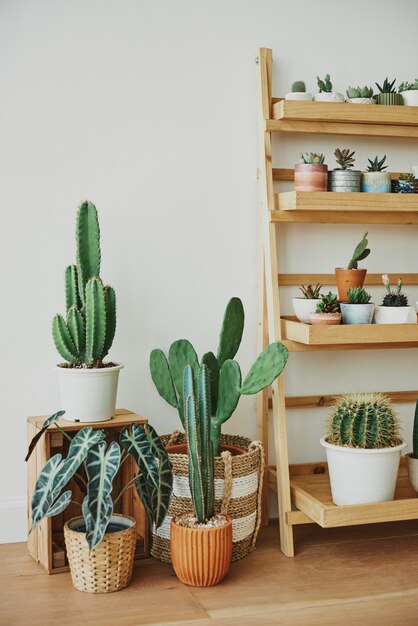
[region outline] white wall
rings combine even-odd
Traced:
[[[117,289],[118,300],[118,330],[111,357],[126,364],[120,380],[119,404],[146,415],[161,433],[178,427],[176,414],[157,395],[148,373],[148,354],[153,347],[167,348],[172,340],[184,336],[192,340],[199,352],[215,348],[224,306],[232,294],[243,298],[248,322],[239,358],[245,372],[256,355],[257,268],[257,138],[254,58],[259,45],[274,48],[274,95],[284,95],[293,80],[304,79],[313,90],[315,75],[330,72],[337,88],[383,80],[385,76],[412,80],[416,73],[418,5],[413,0],[337,3],[332,0],[293,3],[267,0],[108,0],[0,0],[0,88],[1,310],[2,452],[0,456],[0,541],[23,539],[25,482],[25,416],[51,413],[60,407],[53,365],[58,360],[50,335],[51,317],[64,305],[63,270],[74,258],[74,222],[76,207],[86,197],[99,208],[102,232],[103,278]],[[293,355],[287,371],[288,390],[294,394],[370,389],[416,389],[418,368],[415,351]],[[287,227],[280,260],[284,270],[330,272],[335,265],[343,262],[362,233],[362,227]],[[330,164],[334,146],[347,144],[358,153],[361,168],[367,156],[387,152],[389,166],[398,171],[418,162],[416,142],[394,140],[332,139],[311,137],[288,140],[276,164],[291,167],[300,148],[325,151]],[[369,228],[372,253],[368,266],[371,272],[416,270],[416,227],[374,227]],[[291,461],[323,458],[318,442],[324,414],[307,410],[290,413]],[[253,401],[245,398],[225,430],[255,436],[255,418]],[[412,406],[404,406],[401,412],[407,419],[408,438]],[[407,290],[415,301],[417,290]]]

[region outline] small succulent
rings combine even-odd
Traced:
[[[319,93],[323,92],[330,93],[332,92],[332,84],[330,80],[330,75],[328,73],[322,81],[317,75],[317,82],[319,89]]]
[[[386,77],[381,87],[378,83],[375,83],[380,93],[394,93],[397,91],[394,87],[396,80],[395,78],[392,82],[388,81],[388,77],[387,79]]]
[[[415,179],[415,177],[413,173],[409,173],[408,172],[404,173],[400,173],[399,176],[399,180],[410,181],[414,181]]]
[[[363,260],[370,255],[370,250],[367,246],[368,242],[367,238],[368,232],[365,232],[362,239],[356,247],[354,251],[351,259],[349,262],[347,269],[358,269],[358,261]]]
[[[381,160],[380,161],[377,155],[374,160],[368,159],[370,165],[366,167],[366,171],[371,172],[379,172],[384,170],[388,167],[383,165],[385,163],[386,159],[386,155],[385,154]]]
[[[374,88],[365,86],[363,87],[356,87],[356,88],[349,86],[346,92],[347,96],[349,99],[356,98],[371,98],[373,95],[373,89]]]
[[[404,91],[414,90],[418,90],[418,79],[416,78],[414,82],[411,82],[405,81],[400,84],[398,88],[398,92],[400,93]]]
[[[332,313],[336,313],[340,312],[340,306],[336,295],[331,292],[327,292],[329,293],[325,295],[321,295],[321,302],[318,303],[316,307],[316,313],[325,313],[327,314]]]
[[[291,90],[293,93],[298,92],[306,92],[306,86],[304,81],[295,81],[292,85]]]
[[[339,164],[341,169],[345,170],[345,169],[353,167],[355,159],[353,157],[356,151],[350,152],[349,148],[343,149],[335,148],[334,155],[338,164]]]
[[[305,152],[307,153],[300,153],[300,154],[297,161],[298,164],[323,164],[325,159],[324,155],[310,152],[311,153]]]
[[[322,287],[322,285],[318,283],[314,286],[310,284],[306,285],[301,285],[300,290],[302,291],[304,298],[309,299],[317,299],[321,297],[320,291]]]
[[[347,293],[349,304],[368,304],[372,296],[360,287],[356,288],[350,288]]]
[[[387,293],[384,297],[382,305],[389,307],[401,307],[408,306],[408,301],[407,296],[401,293],[402,291],[402,279],[398,277],[398,281],[396,291],[391,291],[389,276],[385,273],[382,277],[382,281],[385,287]]]

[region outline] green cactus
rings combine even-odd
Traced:
[[[295,81],[292,85],[291,90],[293,93],[298,92],[306,92],[306,86],[304,81]]]
[[[367,246],[368,242],[367,238],[368,232],[365,232],[362,239],[356,247],[350,260],[348,265],[348,269],[358,269],[358,262],[368,257],[370,253],[370,249]]]
[[[58,352],[66,361],[74,366],[86,365],[90,367],[101,367],[104,359],[111,347],[116,329],[116,297],[114,289],[109,286],[104,286],[99,276],[100,270],[100,231],[96,207],[87,200],[79,208],[77,216],[76,236],[77,244],[77,265],[69,265],[65,271],[65,295],[67,316],[56,315],[53,319],[52,330],[53,339]]]
[[[287,349],[281,343],[273,343],[264,350],[253,365],[243,383],[239,364],[233,360],[240,346],[244,325],[244,310],[240,298],[232,298],[226,307],[216,357],[213,352],[204,353],[200,363],[206,366],[210,373],[211,381],[211,435],[215,456],[220,455],[221,426],[230,418],[239,402],[240,396],[254,394],[268,386],[279,376],[286,364],[288,355]],[[194,381],[196,386],[199,372],[199,362],[196,352],[190,342],[184,339],[175,342],[170,346],[168,360],[160,349],[155,349],[150,354],[150,370],[153,381],[161,397],[178,410],[184,428],[185,420],[182,384],[184,369],[187,365],[191,366],[194,373]]]
[[[206,523],[215,514],[214,474],[214,454],[210,433],[211,429],[210,384],[210,374],[207,366],[203,365],[199,368],[197,390],[195,390],[194,372],[191,366],[187,365],[184,370],[183,385],[184,408],[185,422],[188,444],[189,468],[189,483],[196,516],[199,523]]]
[[[418,459],[418,399],[416,403],[414,418],[413,431],[413,452],[411,455],[413,458]]]
[[[366,87],[368,86],[354,88],[350,86],[349,86],[346,92],[347,96],[349,99],[358,98],[372,98],[373,96],[373,88],[371,87]]]
[[[392,447],[401,443],[400,428],[400,423],[388,397],[380,393],[361,393],[357,394],[349,394],[338,397],[335,405],[330,412],[328,419],[326,439],[329,443],[337,445],[370,449]]]
[[[322,81],[317,75],[317,82],[319,90],[319,92],[331,93],[332,91],[332,85],[329,74],[326,74],[325,78]]]
[[[394,87],[396,80],[395,78],[391,83],[386,77],[384,81],[382,84],[382,86],[377,83],[375,83],[380,93],[395,93],[396,91],[395,87]]]
[[[355,288],[353,287],[348,290],[347,294],[348,300],[350,304],[368,304],[372,296],[363,289],[359,287]]]

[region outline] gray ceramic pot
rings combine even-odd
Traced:
[[[361,175],[361,171],[357,170],[341,169],[335,169],[329,173],[329,191],[338,192],[360,192]]]
[[[342,315],[342,319],[344,324],[371,324],[373,319],[374,305],[373,303],[362,304],[358,304],[346,303],[341,302],[340,305]]]
[[[418,493],[418,459],[412,457],[410,453],[406,455],[406,460],[409,480],[412,487],[413,487],[414,491]]]

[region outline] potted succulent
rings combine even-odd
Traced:
[[[363,288],[357,287],[359,288],[350,288],[347,294],[348,298],[348,302],[341,302],[340,305],[343,324],[370,324],[372,323],[374,308],[374,304],[370,303],[371,295],[366,292]]]
[[[299,191],[318,192],[327,191],[328,183],[328,167],[324,162],[325,158],[323,154],[311,153],[300,153],[298,160],[294,168],[294,185],[295,191]]]
[[[409,481],[414,490],[418,493],[418,401],[416,402],[413,429],[413,452],[406,455],[406,459]]]
[[[94,593],[107,593],[119,590],[130,584],[136,540],[136,521],[131,517],[114,513],[114,508],[126,490],[135,486],[151,523],[158,527],[164,519],[170,500],[172,485],[171,465],[164,447],[152,426],[133,424],[131,430],[127,427],[121,431],[119,444],[114,440],[107,446],[104,430],[84,427],[73,437],[67,432],[63,433],[70,441],[67,456],[63,459],[61,454],[53,455],[40,472],[31,501],[31,533],[43,519],[62,513],[74,499],[71,489],[65,489],[73,477],[84,497],[79,504],[82,515],[68,521],[64,527],[64,536],[73,585],[79,590]],[[139,468],[138,473],[124,486],[119,494],[113,494],[113,479],[127,455],[132,455]],[[42,426],[41,433],[64,413],[59,412],[47,419]],[[27,459],[34,449],[39,435],[30,444]]]
[[[287,100],[310,101],[312,101],[313,97],[312,94],[306,91],[306,86],[304,81],[295,81],[292,85],[291,92],[286,94],[285,99]]]
[[[398,179],[392,181],[392,193],[418,193],[418,181],[413,173],[400,173]]]
[[[347,102],[351,103],[360,104],[374,104],[376,103],[373,97],[373,88],[368,86],[354,88],[349,86],[346,92],[347,98]]]
[[[408,300],[406,295],[402,294],[402,279],[398,278],[396,291],[392,291],[390,285],[390,280],[388,274],[384,274],[381,278],[386,290],[386,293],[383,299],[382,305],[375,307],[374,316],[374,323],[381,324],[408,324],[417,322],[417,317],[414,308],[408,305]]]
[[[324,102],[344,102],[344,96],[340,93],[331,91],[333,86],[330,79],[330,75],[328,73],[322,81],[317,75],[317,84],[320,92],[314,95],[314,100]]]
[[[408,445],[402,440],[399,420],[389,398],[379,393],[361,393],[339,396],[328,417],[325,437],[320,440],[321,445],[325,447],[328,465],[333,503],[337,505],[351,505],[392,500],[394,496],[401,452]]]
[[[413,82],[402,82],[399,87],[398,90],[399,93],[402,94],[403,100],[403,104],[407,106],[418,106],[418,78]]]
[[[292,301],[295,314],[299,321],[306,323],[310,323],[310,315],[315,312],[317,304],[321,302],[321,296],[320,292],[322,285],[318,284],[314,286],[310,284],[308,285],[303,285],[299,288],[303,295],[303,297],[293,297]]]
[[[358,262],[368,257],[370,253],[368,246],[367,232],[363,235],[362,239],[356,247],[348,264],[347,268],[335,268],[336,281],[338,290],[339,298],[340,302],[348,302],[348,292],[350,288],[359,288],[363,287],[367,269],[358,268]]]
[[[312,325],[337,325],[341,323],[341,317],[340,306],[336,294],[329,292],[325,295],[321,295],[321,300],[317,305],[315,311],[310,316],[310,321]]]
[[[123,365],[111,362],[104,362],[113,342],[116,326],[116,298],[114,288],[104,285],[100,276],[100,232],[96,207],[90,201],[84,201],[78,209],[76,228],[77,264],[68,266],[65,271],[66,317],[58,314],[53,317],[52,330],[53,340],[60,355],[66,362],[55,366],[59,379],[61,403],[65,411],[65,419],[74,421],[87,422],[105,421],[111,419],[115,412],[118,378]]]
[[[377,155],[374,160],[368,159],[369,163],[365,172],[362,173],[361,178],[361,191],[371,193],[387,193],[391,191],[391,176],[389,172],[384,172],[384,170],[388,168],[384,164],[386,160],[386,155],[384,155],[380,161]]]
[[[329,173],[329,190],[333,192],[360,192],[361,170],[353,170],[349,168],[354,167],[354,157],[355,152],[350,152],[349,148],[343,149],[335,148],[334,155],[337,162],[340,167],[333,170]]]
[[[386,77],[381,87],[378,83],[375,83],[380,93],[374,96],[377,104],[384,105],[403,105],[403,98],[401,94],[396,92],[394,85],[395,85],[396,79],[391,82]]]
[[[188,444],[188,475],[190,490],[192,497],[193,509],[172,518],[170,531],[172,564],[175,572],[181,582],[191,586],[206,587],[218,584],[228,573],[232,556],[232,518],[222,513],[215,514],[215,490],[214,451],[211,439],[211,424],[212,420],[210,375],[209,368],[203,364],[196,373],[189,364],[184,368],[183,387],[183,405]]]

